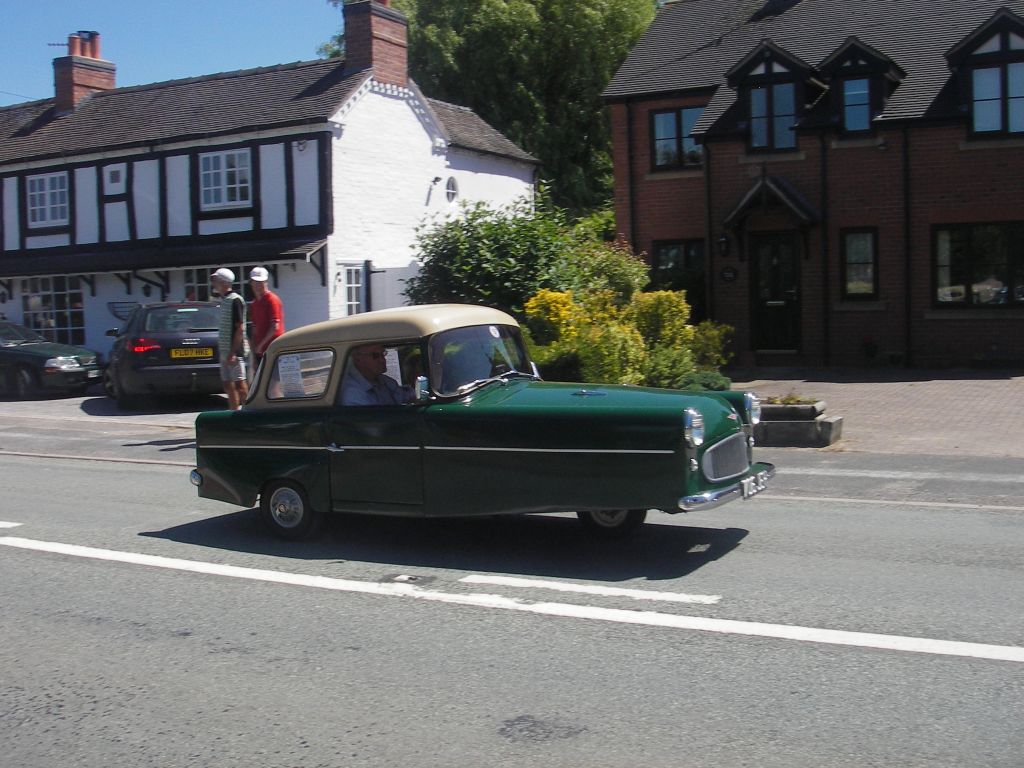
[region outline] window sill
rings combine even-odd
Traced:
[[[875,136],[854,138],[841,138],[833,139],[830,143],[830,149],[836,149],[871,148],[880,148],[887,146],[885,142],[882,138]]]
[[[863,301],[842,300],[833,308],[838,312],[857,312],[861,311],[868,312],[888,311],[888,302],[875,300]]]
[[[1024,137],[1012,137],[1008,136],[1004,138],[991,138],[967,140],[959,143],[958,148],[960,151],[983,150],[1011,148],[1017,148],[1024,147]]]
[[[738,157],[738,164],[754,164],[778,162],[789,162],[802,161],[806,159],[805,153],[801,151],[786,151],[784,152],[747,153]]]
[[[1017,320],[1024,319],[1024,308],[998,308],[986,309],[950,307],[942,310],[931,310],[924,313],[924,320]]]
[[[694,167],[675,170],[657,171],[648,172],[644,177],[644,181],[672,180],[676,179],[699,178],[704,177],[704,172],[702,167]]]

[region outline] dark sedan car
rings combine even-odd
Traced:
[[[35,331],[14,322],[0,320],[0,379],[7,393],[12,394],[22,399],[32,398],[46,392],[83,392],[93,383],[99,380],[101,373],[98,354],[90,349],[49,341]]]
[[[108,395],[116,399],[120,407],[130,407],[141,395],[164,395],[214,394],[222,391],[219,368],[218,339],[219,305],[203,302],[143,304],[134,310],[122,328],[109,330],[107,334],[115,337],[109,365],[104,376],[104,386]]]

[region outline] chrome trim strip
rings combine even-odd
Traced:
[[[628,454],[651,455],[665,454],[671,455],[675,452],[671,450],[590,449],[557,449],[525,448],[504,448],[461,446],[425,446],[425,450],[450,451],[468,451],[501,452],[572,454]]]
[[[718,490],[691,496],[685,496],[679,499],[678,506],[683,512],[711,509],[733,500],[738,496],[742,496],[742,481]],[[759,472],[766,472],[764,480],[771,480],[775,475],[775,465],[764,463],[751,464],[751,472],[747,476],[755,475]]]
[[[446,451],[504,452],[571,454],[619,454],[642,455],[672,455],[675,451],[669,450],[591,449],[559,449],[503,448],[463,446],[424,446],[423,450]],[[321,446],[286,446],[245,444],[247,445],[201,445],[201,449],[281,450],[294,450],[305,451],[322,450],[335,451],[358,450],[393,450],[416,451],[421,449],[417,446],[367,446],[351,445],[339,446],[335,445]]]

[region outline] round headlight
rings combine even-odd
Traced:
[[[44,369],[53,372],[59,371],[80,370],[81,366],[75,357],[58,356],[47,360],[44,365]]]
[[[761,416],[761,406],[759,398],[754,393],[746,393],[744,396],[744,402],[749,421],[753,425],[759,424]]]
[[[684,434],[685,438],[690,445],[694,447],[700,446],[704,441],[705,432],[704,429],[704,420],[702,414],[693,408],[688,408],[684,413]]]

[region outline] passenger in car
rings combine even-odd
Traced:
[[[415,397],[412,388],[399,385],[394,379],[384,373],[387,367],[386,355],[384,346],[379,344],[368,344],[354,349],[350,356],[350,362],[346,369],[341,392],[341,404],[357,406],[380,405],[399,405],[410,401]]]

